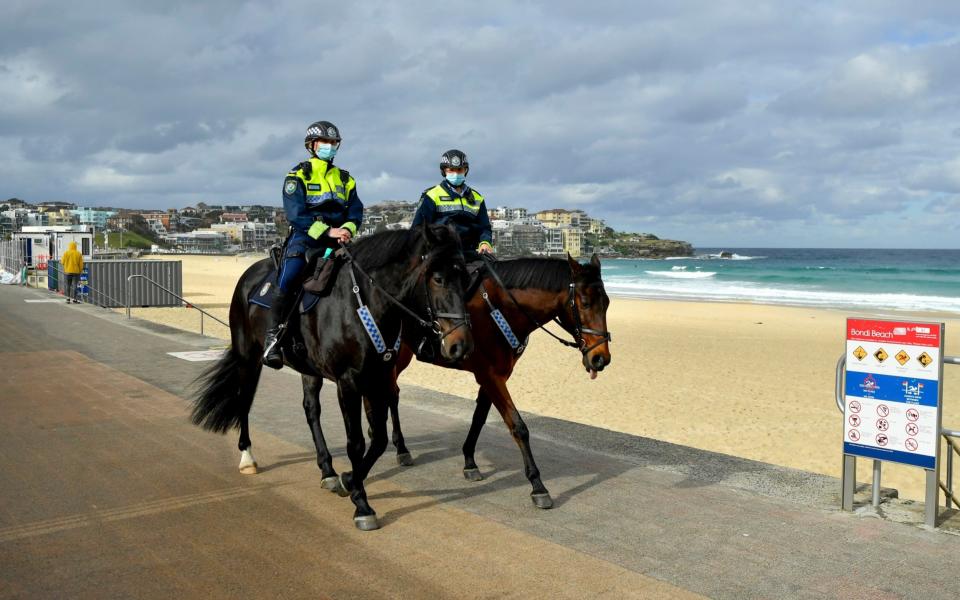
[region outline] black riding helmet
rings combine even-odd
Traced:
[[[446,176],[445,169],[448,168],[466,168],[465,174],[469,173],[469,163],[467,157],[462,151],[456,149],[452,149],[443,153],[440,160],[440,165],[441,175]]]
[[[308,152],[313,153],[312,144],[319,139],[332,139],[339,145],[342,140],[338,128],[329,121],[317,121],[308,126],[304,140],[304,145]]]

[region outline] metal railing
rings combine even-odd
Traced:
[[[133,278],[140,278],[176,298],[184,304],[187,309],[191,308],[197,310],[200,314],[200,334],[204,335],[204,315],[229,328],[229,324],[200,308],[181,296],[177,294],[144,275],[138,274],[133,274],[126,277],[125,300],[125,308],[128,319],[131,318],[131,294],[130,283]]]
[[[941,427],[940,433],[947,446],[946,469],[946,482],[941,482],[937,473],[937,483],[939,487],[945,494],[945,507],[949,509],[956,503],[960,508],[960,500],[953,490],[953,453],[960,455],[960,445],[953,439],[960,440],[960,431]],[[846,353],[837,361],[836,374],[835,399],[839,412],[844,413],[844,370],[846,362]],[[873,460],[872,505],[876,508],[880,503],[880,460]],[[949,364],[960,365],[960,356],[942,356],[943,365]]]

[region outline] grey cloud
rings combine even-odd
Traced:
[[[764,239],[756,225],[821,246],[844,239],[840,225],[866,211],[894,217],[955,188],[946,164],[960,154],[956,124],[960,55],[955,36],[960,14],[945,3],[848,2],[795,5],[767,2],[744,5],[698,1],[675,3],[571,2],[473,3],[451,11],[448,4],[424,1],[352,3],[324,13],[305,0],[296,2],[108,3],[97,10],[67,2],[7,3],[0,10],[0,98],[0,126],[0,148],[9,150],[0,170],[0,196],[158,207],[220,201],[280,202],[279,187],[286,169],[303,158],[302,129],[321,117],[338,123],[346,138],[337,159],[357,177],[364,202],[413,198],[438,179],[437,156],[448,147],[462,147],[473,161],[470,179],[495,204],[525,205],[534,209],[575,201],[618,228],[638,227],[695,241],[722,231],[744,245]],[[76,176],[48,186],[45,175],[52,162]],[[142,188],[112,187],[104,172],[121,174]]]

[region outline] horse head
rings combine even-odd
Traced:
[[[463,296],[468,277],[459,237],[451,226],[425,224],[417,230],[423,240],[418,252],[420,261],[416,290],[422,290],[421,302],[430,320],[434,331],[440,339],[440,353],[444,360],[453,362],[464,358],[472,351],[474,344]]]
[[[601,265],[599,259],[595,253],[588,264],[582,264],[567,255],[572,275],[565,319],[571,322],[574,334],[583,356],[583,365],[593,378],[611,362],[609,347],[611,336],[607,329],[606,314],[610,302],[604,288],[601,276]]]

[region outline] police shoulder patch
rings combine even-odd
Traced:
[[[292,194],[296,191],[297,187],[297,181],[294,179],[287,179],[284,185],[284,193],[288,195]]]

